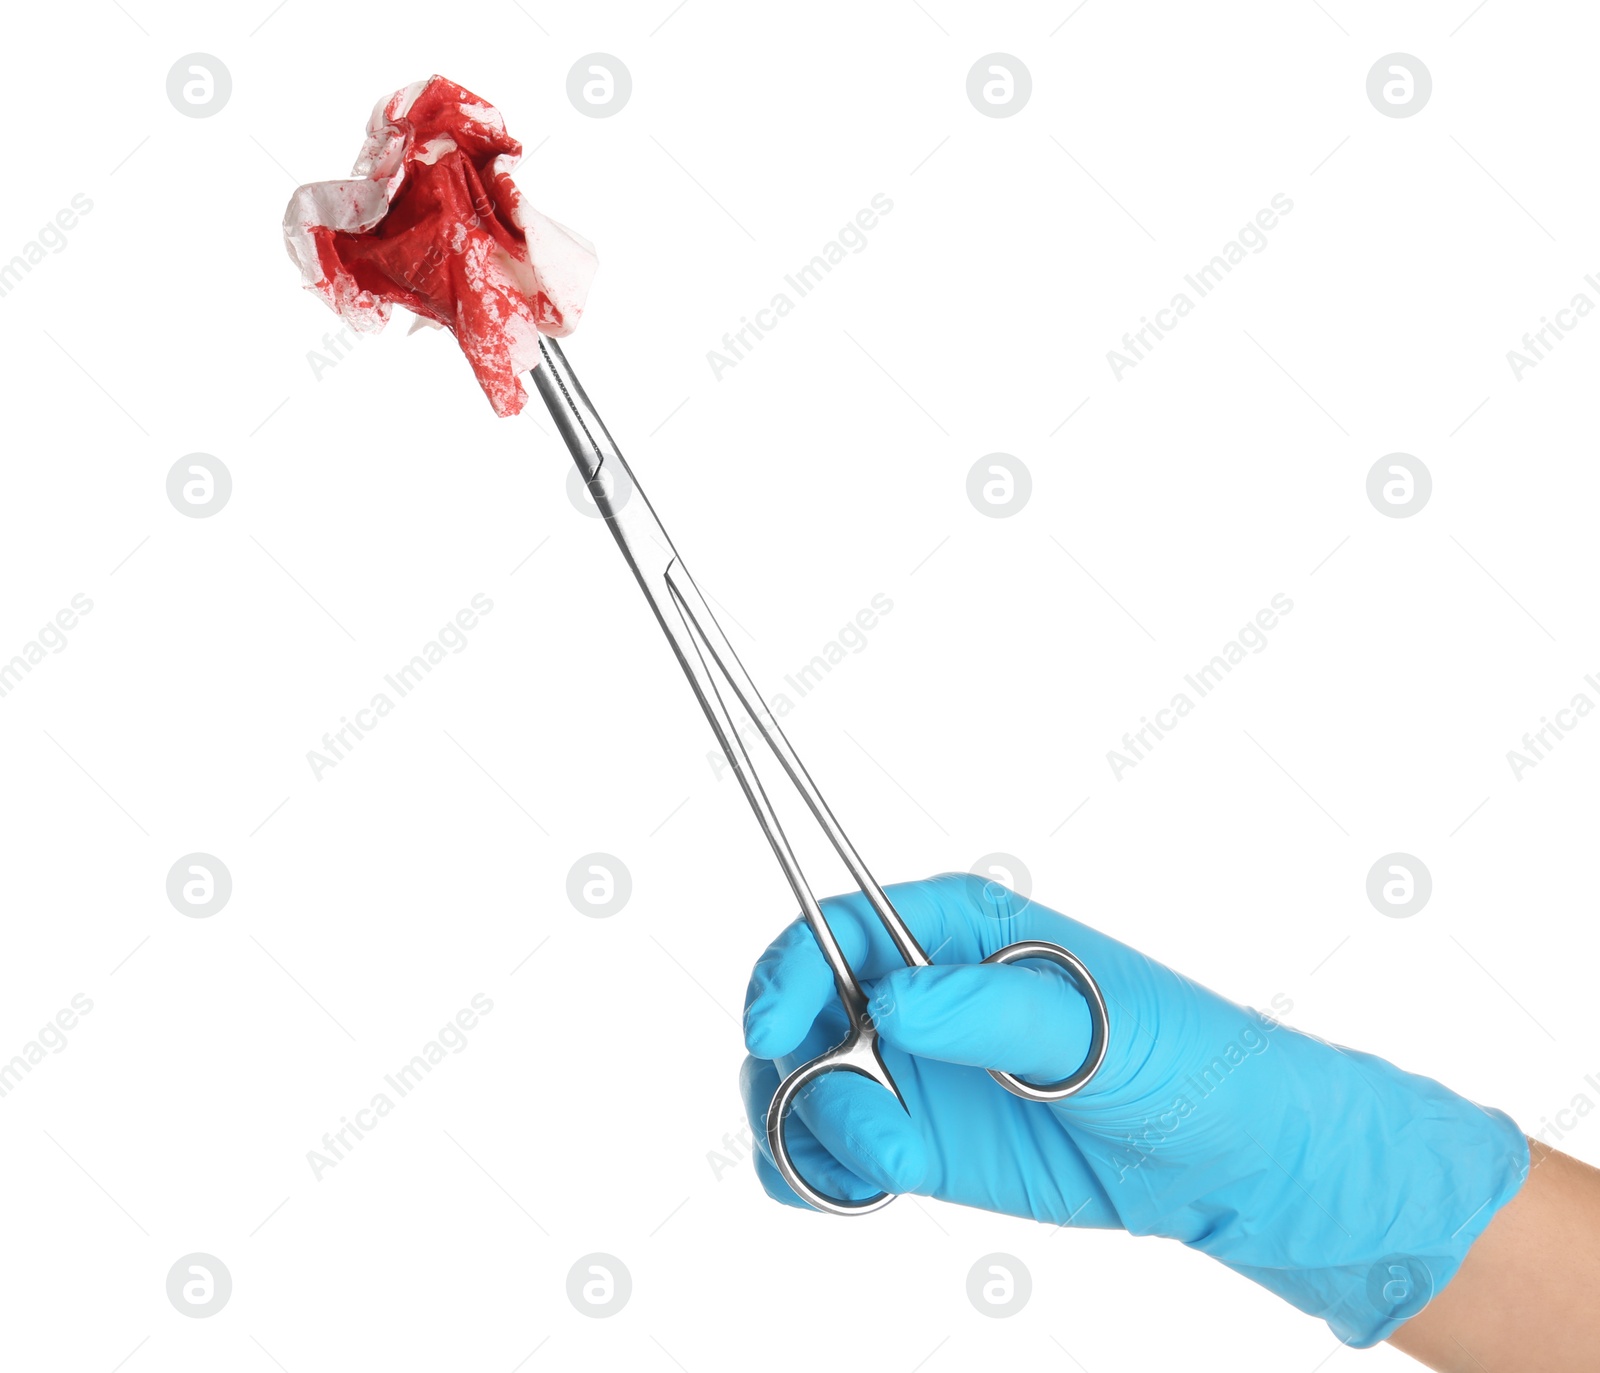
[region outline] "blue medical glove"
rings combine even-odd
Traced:
[[[1212,1256],[1329,1324],[1337,1338],[1364,1348],[1387,1337],[1451,1279],[1477,1236],[1517,1191],[1529,1169],[1528,1143],[1511,1119],[1373,1056],[1329,1044],[1225,999],[1095,930],[979,878],[954,874],[888,888],[889,896],[936,966],[905,967],[865,901],[856,893],[823,902],[831,928],[869,993],[886,1060],[910,1110],[857,1074],[829,1073],[800,1095],[786,1132],[796,1166],[820,1190],[854,1200],[882,1190],[916,1193],[1043,1221],[1167,1236]],[[804,921],[795,921],[757,962],[746,997],[743,1087],[747,1114],[763,1151],[756,1168],[770,1196],[803,1207],[766,1155],[765,1114],[781,1075],[839,1041],[845,1029],[830,973]],[[1028,1103],[1004,1091],[984,1070],[995,1067],[1037,1081],[1061,1080],[1082,1063],[1091,1037],[1087,1005],[1065,977],[1047,965],[979,965],[986,955],[1025,938],[1054,941],[1082,958],[1106,994],[1109,1048],[1098,1075],[1078,1095],[1052,1104]]]

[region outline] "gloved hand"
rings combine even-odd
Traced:
[[[1528,1175],[1528,1143],[1513,1121],[1376,1057],[1331,1045],[1218,996],[1099,932],[973,875],[954,874],[888,888],[889,897],[936,966],[907,968],[859,892],[822,902],[829,924],[869,995],[887,1063],[910,1109],[858,1074],[829,1073],[801,1095],[786,1128],[793,1161],[814,1187],[853,1200],[881,1191],[912,1192],[1033,1219],[1172,1237],[1219,1260],[1329,1324],[1338,1339],[1363,1347],[1385,1339],[1452,1278],[1470,1246]],[[754,968],[746,999],[743,1095],[760,1151],[756,1170],[771,1197],[803,1208],[766,1153],[765,1114],[781,1075],[842,1039],[846,1027],[829,971],[806,924],[798,919],[771,944]],[[1104,992],[1109,1014],[1108,1052],[1099,1073],[1079,1094],[1054,1104],[1029,1103],[1004,1091],[984,1070],[995,1067],[1039,1082],[1063,1079],[1083,1062],[1091,1031],[1086,1003],[1064,975],[1046,965],[978,965],[986,955],[1023,938],[1054,941],[1082,958]]]

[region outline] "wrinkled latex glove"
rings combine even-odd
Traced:
[[[1510,1119],[1376,1057],[1332,1045],[1217,995],[1103,934],[979,877],[953,874],[888,888],[889,897],[936,966],[908,969],[858,892],[822,902],[829,924],[869,995],[887,1064],[909,1106],[858,1074],[830,1073],[802,1092],[786,1128],[794,1163],[813,1185],[842,1199],[909,1191],[1041,1221],[1165,1236],[1207,1253],[1328,1324],[1340,1340],[1364,1347],[1387,1337],[1453,1277],[1471,1245],[1527,1177],[1527,1140]],[[745,1004],[744,1104],[761,1151],[756,1170],[771,1197],[803,1208],[767,1153],[764,1116],[781,1076],[842,1039],[846,1025],[828,969],[805,922],[796,920],[769,947],[754,968]],[[990,953],[1025,938],[1054,941],[1082,958],[1106,995],[1109,1049],[1099,1074],[1077,1095],[1057,1103],[1029,1103],[1006,1092],[986,1073],[991,1067],[1043,1082],[1065,1078],[1083,1062],[1091,1038],[1087,1004],[1064,976],[1044,964],[976,966]]]

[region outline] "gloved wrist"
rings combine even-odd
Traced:
[[[1237,1031],[1202,1070],[1177,1083],[1168,1110],[1115,1138],[1102,1116],[1093,1130],[1101,1149],[1076,1130],[1091,1168],[1129,1232],[1168,1236],[1213,1257],[1327,1324],[1339,1340],[1365,1348],[1389,1337],[1454,1277],[1472,1244],[1518,1190],[1529,1172],[1528,1144],[1519,1127],[1504,1113],[1479,1106],[1430,1079],[1405,1072],[1379,1057],[1333,1046],[1240,1006]],[[1187,1129],[1214,1135],[1204,1161],[1162,1149],[1170,1137]],[[1253,1099],[1230,1104],[1225,1095],[1243,1087]],[[1071,1130],[1073,1111],[1065,1104],[1057,1109]]]
[[[1403,1071],[1382,1058],[1331,1044],[1229,1000],[1087,927],[989,883],[972,890],[997,939],[1044,937],[1076,950],[1101,980],[1122,1050],[1083,1092],[1051,1107],[1076,1142],[1122,1223],[1131,1233],[1164,1235],[1210,1255],[1328,1324],[1338,1339],[1360,1348],[1381,1342],[1455,1276],[1474,1240],[1521,1187],[1530,1166],[1526,1138],[1508,1115],[1479,1106],[1431,1079]],[[1074,1043],[1071,1023],[1057,1020],[1057,1037]]]

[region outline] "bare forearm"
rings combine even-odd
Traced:
[[[1426,1309],[1402,1326],[1389,1343],[1441,1373],[1518,1373],[1519,1369],[1549,1373],[1594,1373],[1600,1341],[1600,1171],[1530,1140],[1531,1170],[1527,1181],[1478,1239],[1455,1277]]]

